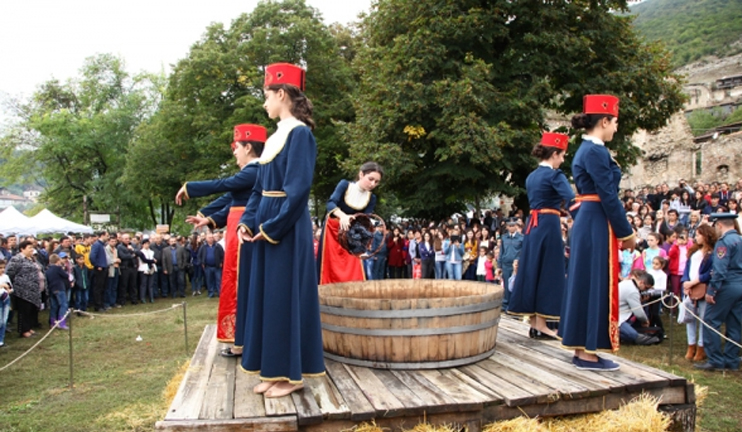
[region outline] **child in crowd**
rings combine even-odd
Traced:
[[[647,272],[653,276],[655,282],[652,290],[647,294],[654,295],[664,295],[667,287],[667,275],[664,269],[667,262],[663,257],[657,256],[653,258],[651,266],[647,268]]]
[[[65,270],[67,254],[64,251],[59,254],[51,254],[49,258],[49,266],[46,271],[46,275],[51,306],[50,311],[50,324],[53,326],[58,323],[58,328],[68,331],[65,315],[68,309],[68,302],[66,292],[70,285],[69,275]]]
[[[486,272],[485,281],[489,283],[495,283],[495,278],[496,262],[494,259],[494,254],[491,252],[487,252],[484,262]]]
[[[630,250],[625,248],[621,253],[620,261],[621,271],[621,275],[620,273],[621,280],[625,280],[629,278],[631,270],[637,268],[641,269],[643,266],[641,261],[642,257],[640,252],[634,249]]]
[[[7,322],[10,309],[10,295],[13,291],[11,281],[7,274],[5,274],[5,269],[6,265],[5,261],[0,259],[0,348],[4,347],[4,339],[6,331]]]
[[[672,293],[679,297],[681,296],[681,281],[686,265],[688,257],[687,253],[692,245],[692,241],[689,240],[687,231],[679,230],[677,235],[677,239],[671,247],[668,254],[669,260],[669,276]]]
[[[667,255],[666,251],[660,248],[659,246],[662,240],[661,234],[654,232],[647,234],[647,247],[642,253],[642,260],[643,260],[645,269],[649,269],[652,268],[652,263],[654,258],[659,256],[665,259]],[[658,286],[656,279],[655,281],[655,287]]]
[[[479,255],[477,261],[476,277],[478,282],[483,282],[487,279],[488,273],[486,267],[487,262],[491,262],[490,261],[487,256],[488,254],[486,245],[479,248]]]
[[[85,264],[85,255],[77,255],[75,260],[76,264],[74,268],[74,285],[73,289],[74,299],[74,308],[80,311],[86,311],[89,299],[90,279],[90,271]]]

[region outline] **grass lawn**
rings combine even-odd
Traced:
[[[186,297],[187,305],[190,354],[186,356],[183,337],[183,314],[181,308],[158,314],[128,318],[114,318],[115,315],[164,309],[181,300],[159,300],[155,303],[112,310],[111,317],[75,317],[73,327],[75,375],[75,389],[69,390],[68,334],[58,330],[28,356],[0,374],[0,431],[139,431],[152,430],[155,422],[164,417],[167,407],[163,393],[168,383],[194,351],[204,326],[213,322],[216,314],[217,299],[209,299],[204,295],[199,297]],[[709,394],[699,411],[699,430],[724,432],[742,429],[742,410],[738,409],[742,394],[742,375],[698,372],[683,357],[686,348],[684,326],[673,327],[674,353],[672,366],[667,365],[669,340],[656,347],[623,346],[619,355],[684,376],[709,389]],[[39,338],[21,339],[14,333],[6,335],[6,348],[0,349],[0,368],[11,361],[36,342]],[[48,315],[42,311],[41,320],[46,323]],[[142,341],[135,341],[141,335]]]

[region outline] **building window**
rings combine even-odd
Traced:
[[[694,176],[699,177],[702,173],[702,154],[701,150],[699,150],[695,152],[694,159]]]

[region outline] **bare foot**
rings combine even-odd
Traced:
[[[289,395],[293,392],[300,390],[304,388],[303,384],[294,385],[289,383],[290,382],[282,381],[275,384],[270,390],[265,393],[265,397],[270,398],[277,398]]]
[[[255,394],[262,394],[266,392],[277,383],[276,382],[272,382],[268,381],[270,382],[263,382],[255,386],[253,390]]]

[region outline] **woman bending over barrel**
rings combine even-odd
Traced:
[[[376,203],[376,196],[371,192],[381,181],[383,174],[382,168],[376,162],[366,162],[360,168],[356,182],[341,180],[327,203],[328,214],[326,218],[319,246],[318,262],[319,285],[340,282],[362,281],[366,280],[361,260],[344,249],[338,241],[338,234],[340,230],[347,231],[356,213],[362,213],[369,214],[373,213]]]

